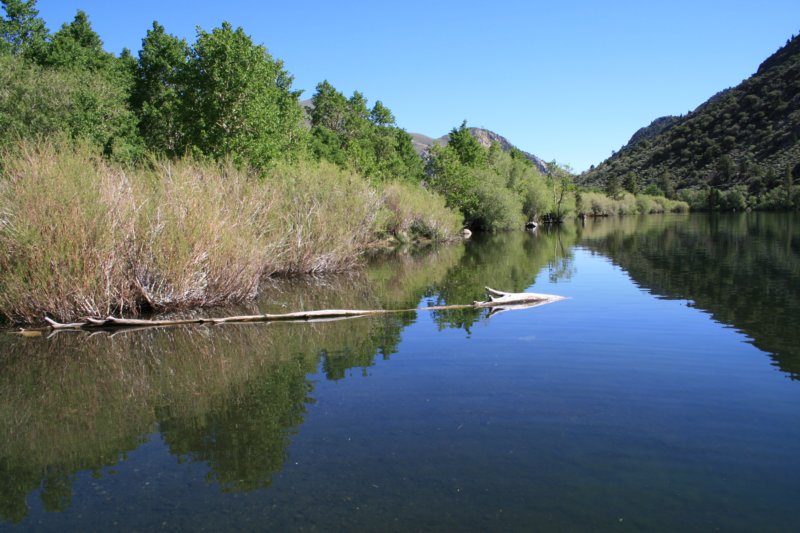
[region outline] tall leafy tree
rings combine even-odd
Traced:
[[[786,208],[792,208],[794,204],[793,200],[794,179],[791,165],[787,165],[784,174],[783,184],[785,199],[784,203]]]
[[[144,141],[149,149],[158,153],[164,153],[173,156],[185,148],[185,128],[181,118],[181,101],[183,90],[182,81],[189,55],[189,48],[186,41],[166,33],[164,27],[154,21],[152,26],[142,41],[142,47],[134,67],[134,81],[131,99],[132,106],[139,118],[139,129]]]
[[[349,110],[345,127],[347,135],[352,138],[364,135],[369,127],[369,111],[367,105],[367,100],[363,94],[358,91],[354,91],[353,95],[348,100],[348,106]]]
[[[369,119],[375,125],[380,127],[385,126],[393,126],[395,123],[395,118],[389,109],[379,100],[377,100],[370,112]]]
[[[80,9],[69,24],[65,24],[54,34],[42,60],[45,65],[66,68],[79,69],[93,71],[107,71],[114,67],[114,56],[104,50],[102,41],[98,34],[93,30],[87,14]]]
[[[311,124],[311,149],[316,156],[333,162],[343,167],[351,167],[360,173],[375,180],[399,179],[417,181],[423,176],[424,163],[414,149],[410,135],[394,125],[395,120],[390,110],[379,100],[370,110],[363,94],[357,91],[348,99],[326,80],[317,85],[310,112]]]
[[[18,56],[0,56],[0,113],[0,145],[20,139],[33,139],[43,137],[60,137],[87,141],[101,149],[108,155],[118,159],[129,160],[137,157],[140,151],[135,118],[127,106],[128,95],[123,86],[100,73],[70,69],[44,67],[25,61]]]
[[[636,195],[639,191],[639,183],[636,174],[632,172],[628,172],[625,176],[623,180],[623,185],[624,189],[632,194]]]
[[[448,146],[454,150],[462,164],[469,166],[479,166],[485,163],[487,158],[487,152],[472,135],[465,120],[459,128],[454,128],[449,135],[449,142]]]
[[[479,207],[479,199],[477,195],[477,176],[461,160],[458,153],[450,145],[443,147],[434,144],[429,151],[426,171],[428,184],[432,189],[445,197],[448,207],[460,210],[464,216],[467,225],[471,225],[472,220]]]
[[[10,53],[16,55],[21,55],[29,59],[34,59],[43,53],[49,34],[44,22],[39,16],[36,7],[36,0],[2,0],[2,5],[5,11],[5,17],[0,20],[0,53]]]
[[[562,168],[554,161],[547,164],[548,170],[547,182],[551,192],[552,198],[552,216],[555,221],[561,222],[568,215],[571,210],[570,201],[574,197],[570,194],[576,189],[570,172]]]
[[[191,52],[186,70],[187,96],[182,101],[185,120],[190,126],[189,131],[191,144],[201,152],[216,157],[232,156],[240,161],[258,166],[295,154],[305,146],[302,113],[298,100],[300,92],[291,89],[293,78],[283,67],[283,62],[272,58],[264,46],[256,45],[242,28],[235,29],[226,21],[222,26],[209,32],[199,30],[197,40]]]
[[[606,195],[613,199],[618,199],[620,195],[621,189],[619,178],[616,174],[609,174],[606,178],[606,182],[604,188]]]
[[[312,127],[319,128],[324,128],[338,134],[344,134],[345,130],[345,126],[349,111],[348,101],[344,95],[334,87],[326,80],[317,84],[315,93],[312,98],[312,108],[310,114]]]
[[[663,192],[665,197],[669,199],[675,199],[676,195],[675,181],[671,173],[667,168],[660,175],[658,181],[659,186]]]

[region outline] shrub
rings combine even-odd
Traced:
[[[439,241],[451,240],[457,237],[462,226],[461,215],[455,211],[446,207],[444,198],[438,194],[427,190],[418,185],[406,182],[395,181],[384,185],[382,192],[382,217],[376,228],[377,232],[404,240],[408,238],[421,238]]]
[[[678,192],[678,198],[682,203],[687,205],[690,210],[707,210],[709,206],[709,198],[708,189],[683,189]]]
[[[467,214],[467,218],[472,221],[470,225],[480,230],[489,231],[497,231],[522,228],[525,222],[520,199],[514,192],[505,187],[500,176],[490,169],[471,169],[476,185],[474,192],[476,201],[474,210]]]
[[[735,185],[730,189],[721,194],[720,203],[720,208],[724,210],[739,211],[747,209],[748,205],[748,195],[746,186],[742,185]]]
[[[641,194],[636,197],[637,209],[639,213],[644,214],[649,214],[659,212],[661,212],[661,204],[657,203],[653,197],[649,195]]]
[[[634,195],[626,192],[616,201],[615,206],[617,214],[622,215],[630,215],[639,213],[638,206]]]
[[[629,193],[625,193],[618,199],[613,199],[601,193],[593,192],[585,192],[581,194],[584,212],[594,216],[600,216],[623,215],[635,214],[639,212],[639,204],[634,196]]]
[[[544,179],[537,175],[532,175],[521,181],[520,186],[520,193],[523,205],[523,211],[529,220],[535,220],[553,210],[553,205],[551,193]]]
[[[585,212],[593,216],[607,216],[612,214],[612,200],[603,194],[594,192],[585,192],[581,194],[582,198],[583,206]]]

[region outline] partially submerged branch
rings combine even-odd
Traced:
[[[215,324],[290,321],[313,321],[350,318],[370,315],[420,311],[431,311],[476,308],[492,308],[492,314],[504,311],[530,308],[565,299],[562,296],[532,293],[511,293],[499,291],[486,287],[488,299],[484,301],[476,301],[471,304],[432,306],[414,309],[384,310],[360,310],[334,309],[296,312],[277,314],[240,315],[220,318],[205,317],[184,319],[158,319],[152,320],[109,317],[105,318],[86,317],[83,321],[68,323],[60,323],[45,316],[48,326],[43,330],[76,330],[157,327],[199,324]]]

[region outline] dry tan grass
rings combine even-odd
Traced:
[[[0,313],[14,322],[39,322],[45,314],[60,320],[114,313],[136,314],[145,309],[164,311],[237,302],[253,299],[264,276],[344,270],[353,266],[372,238],[380,200],[364,179],[327,164],[304,163],[277,167],[262,177],[250,176],[231,165],[188,161],[154,164],[152,170],[131,170],[109,165],[85,147],[42,143],[24,146],[4,157],[4,175],[0,183]]]
[[[374,226],[380,202],[378,195],[363,178],[325,162],[276,166],[265,177],[267,185],[279,191],[276,207],[273,211],[278,217],[273,226],[277,231],[271,238],[281,244],[282,253],[280,263],[275,271],[290,273],[319,273],[345,270],[354,266],[363,250],[374,238]]]
[[[453,240],[459,236],[462,226],[462,217],[460,213],[446,207],[444,197],[424,189],[414,184],[399,182],[390,182],[383,187],[382,198],[382,217],[380,230],[400,238],[423,238],[438,241]]]

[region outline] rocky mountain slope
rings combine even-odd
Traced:
[[[667,174],[678,189],[711,186],[723,189],[742,183],[754,194],[778,186],[788,171],[800,179],[800,54],[800,37],[793,37],[778,51],[762,63],[755,74],[735,87],[718,93],[689,114],[679,117],[662,117],[636,133],[625,147],[604,162],[579,177],[580,184],[602,186],[612,177],[623,178],[631,173],[637,176],[640,186],[662,183]]]
[[[484,128],[468,128],[472,136],[483,146],[487,148],[494,143],[498,143],[502,150],[508,151],[513,148],[518,150],[538,168],[543,174],[548,172],[546,161],[530,153],[520,150],[504,137]],[[435,139],[416,133],[411,133],[413,144],[418,153],[422,154],[431,146],[435,143],[445,147],[449,139],[449,134],[443,136]]]
[[[657,136],[671,127],[681,119],[678,116],[668,115],[656,119],[647,126],[641,128],[634,133],[626,145],[621,148],[618,153],[622,153],[630,149],[641,141],[651,139]]]

